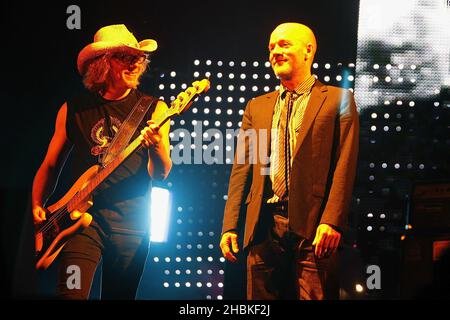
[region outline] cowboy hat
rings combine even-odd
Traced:
[[[122,51],[130,51],[133,53],[147,53],[155,51],[157,48],[157,42],[151,39],[147,39],[139,42],[123,23],[116,25],[111,25],[100,28],[94,36],[94,42],[84,47],[80,52],[78,56],[77,63],[78,70],[81,75],[83,75],[85,71],[87,62],[94,58],[106,53]]]

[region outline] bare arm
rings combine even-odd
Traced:
[[[45,212],[42,208],[55,189],[60,172],[71,149],[71,145],[67,137],[65,125],[66,125],[67,105],[65,102],[59,110],[56,120],[55,130],[47,151],[46,155],[33,180],[32,193],[32,205],[35,222],[41,222],[45,217]]]
[[[172,162],[170,156],[170,144],[169,140],[170,122],[168,121],[158,130],[153,121],[161,116],[168,108],[165,102],[159,100],[152,115],[152,120],[148,121],[150,128],[146,128],[140,132],[143,136],[143,143],[148,149],[148,154],[149,158],[147,167],[150,178],[157,180],[164,180],[168,175],[172,166]]]

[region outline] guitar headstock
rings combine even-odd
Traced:
[[[202,80],[193,82],[191,87],[188,88],[177,96],[176,99],[171,102],[168,112],[172,115],[178,115],[188,110],[192,104],[194,99],[198,97],[201,94],[208,91],[210,87],[210,82],[207,78]]]

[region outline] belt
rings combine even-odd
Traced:
[[[264,205],[265,209],[272,213],[273,214],[277,214],[283,216],[287,218],[288,216],[288,201],[278,201],[280,202],[270,203],[265,203]]]

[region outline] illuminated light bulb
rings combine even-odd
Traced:
[[[201,62],[197,59],[195,60],[194,61],[194,65],[198,66],[200,63]]]
[[[360,284],[356,284],[355,287],[356,292],[361,293],[364,291],[364,287]]]

